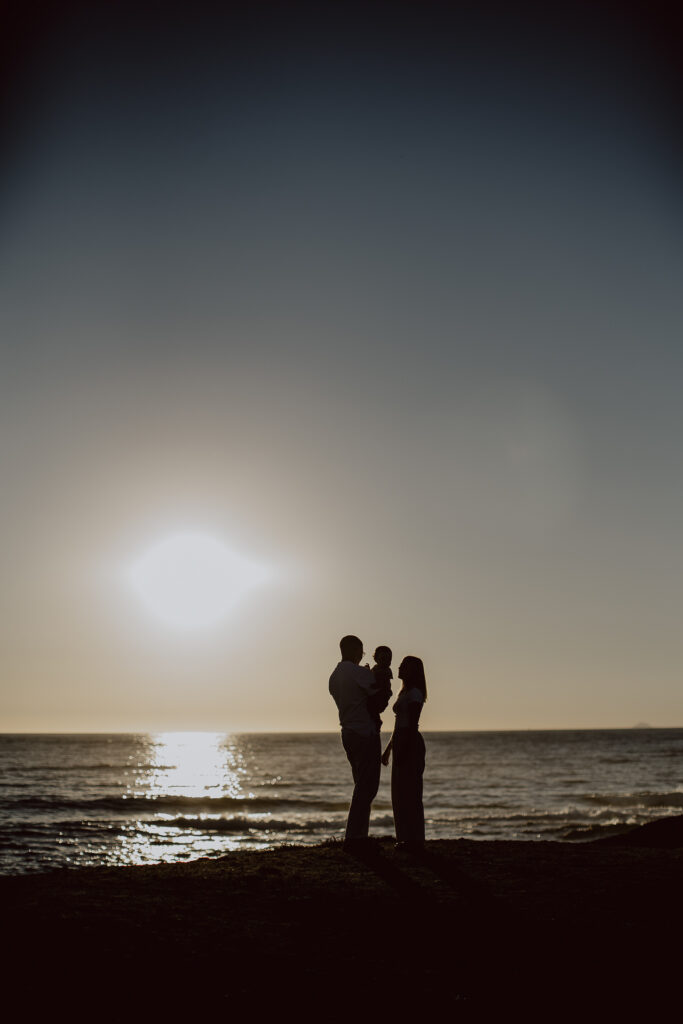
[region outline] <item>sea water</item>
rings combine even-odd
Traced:
[[[338,734],[259,734],[168,733],[128,735],[0,735],[0,873],[10,874],[89,865],[140,864],[220,855],[235,849],[272,847],[283,843],[312,844],[342,836],[352,786],[350,770]],[[683,729],[424,733],[427,751],[424,797],[427,839],[530,840],[584,841],[659,817],[683,813]],[[390,769],[383,769],[380,789],[372,809],[371,834],[393,835],[390,793]]]

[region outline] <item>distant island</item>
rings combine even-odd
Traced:
[[[640,722],[631,727],[634,729],[650,729],[654,727],[651,724],[644,722]]]

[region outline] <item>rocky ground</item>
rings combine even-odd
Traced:
[[[12,986],[31,1007],[76,1006],[96,1017],[102,1007],[117,1012],[243,1012],[258,1020],[284,1013],[303,1019],[363,1019],[377,1014],[418,1013],[500,1017],[511,1010],[551,1020],[566,1011],[596,1019],[634,1008],[675,1005],[679,987],[681,922],[683,918],[683,819],[658,821],[620,837],[590,843],[431,841],[422,853],[404,852],[383,839],[350,854],[338,843],[231,854],[179,864],[124,868],[71,870],[0,879],[5,932],[10,948],[4,962]]]

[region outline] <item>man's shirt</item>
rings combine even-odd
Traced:
[[[339,713],[339,719],[342,729],[348,729],[364,736],[370,736],[377,733],[377,725],[368,708],[368,697],[378,689],[375,678],[370,668],[357,665],[349,661],[341,661],[334,670],[329,681],[329,690],[336,703]]]

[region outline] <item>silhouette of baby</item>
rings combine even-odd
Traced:
[[[376,648],[373,656],[375,663],[371,670],[374,674],[376,685],[376,691],[368,698],[368,708],[377,726],[379,732],[382,724],[380,713],[385,710],[392,694],[391,685],[393,674],[391,669],[392,651],[389,647],[382,645]]]

